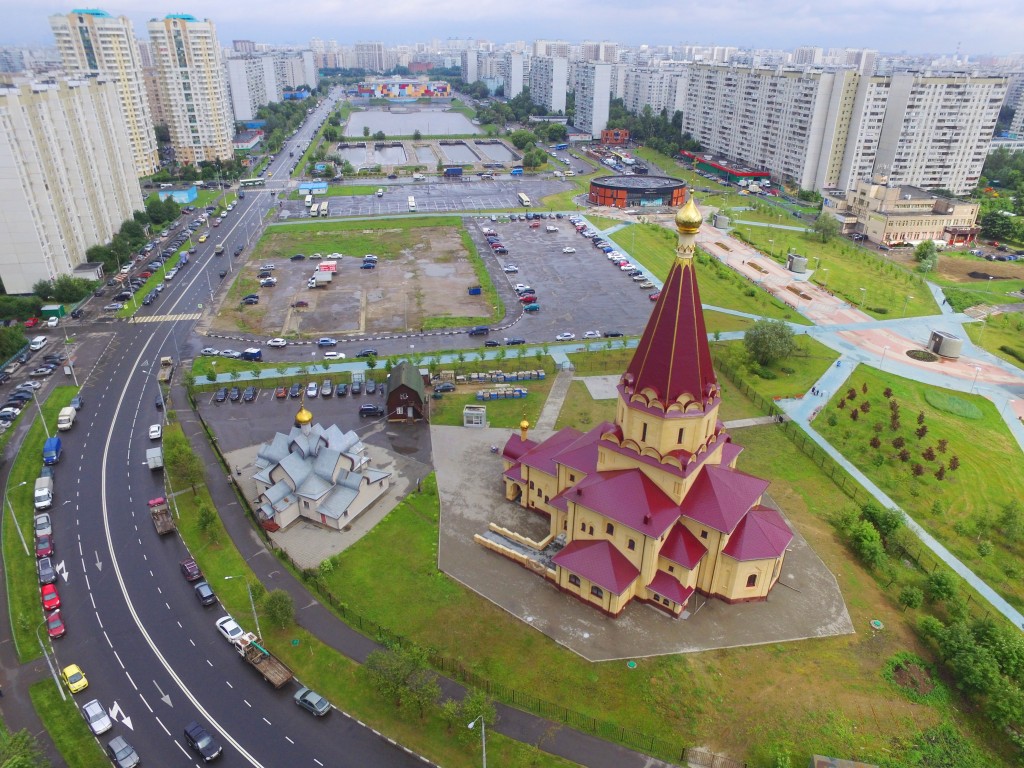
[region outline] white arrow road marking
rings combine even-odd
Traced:
[[[64,561],[61,561],[55,565],[54,569],[58,575],[60,575],[63,579],[66,584],[69,578]]]
[[[161,699],[169,706],[173,706],[170,699],[169,695],[165,694],[155,680],[153,682],[160,694]]]
[[[133,728],[130,717],[125,715],[122,711],[118,703],[115,701],[109,711],[109,715],[115,722],[119,720],[125,724],[131,731]]]

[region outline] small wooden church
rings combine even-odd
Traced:
[[[619,380],[616,418],[584,432],[564,428],[541,443],[529,438],[527,423],[502,448],[505,497],[550,520],[549,536],[536,547],[546,555],[535,560],[514,559],[549,578],[558,588],[612,616],[618,616],[633,599],[653,605],[673,616],[680,616],[695,592],[731,603],[764,600],[778,580],[792,533],[779,512],[760,503],[769,482],[735,469],[742,449],[733,442],[719,418],[720,392],[709,349],[694,265],[695,239],[703,220],[692,198],[677,212],[678,253],[632,360]],[[487,547],[512,557],[512,552],[476,538]]]

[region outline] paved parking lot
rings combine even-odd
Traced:
[[[474,180],[470,182],[459,180],[379,184],[386,192],[380,199],[373,194],[349,196],[317,197],[318,202],[328,201],[331,216],[377,216],[409,213],[408,196],[415,196],[417,213],[462,213],[466,211],[501,209],[514,210],[519,207],[517,196],[520,191],[535,199],[565,191],[572,187],[567,182],[553,178],[548,180],[514,180],[510,178],[494,180],[481,180],[475,176],[463,176]],[[281,219],[309,218],[309,211],[302,200],[284,200],[281,209]],[[367,187],[378,183],[367,179]]]
[[[579,340],[587,330],[618,331],[628,335],[640,334],[649,317],[653,304],[647,296],[653,289],[644,290],[610,262],[605,254],[577,233],[568,219],[542,220],[538,228],[530,228],[530,222],[501,219],[493,223],[488,216],[467,221],[467,225],[509,310],[507,321],[514,324],[502,332],[502,337],[519,336],[530,342],[552,342],[558,333],[573,332]],[[517,283],[524,283],[536,289],[541,310],[536,313],[521,313],[513,287]],[[483,227],[494,229],[510,253],[500,256],[493,254],[482,232]],[[504,274],[501,267],[507,264],[515,264],[520,270],[514,274]],[[558,232],[545,232],[546,225],[558,226]],[[576,253],[564,254],[562,249],[568,246],[575,248]]]

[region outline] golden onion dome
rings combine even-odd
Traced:
[[[295,417],[295,421],[297,425],[310,424],[313,419],[313,414],[303,406],[300,408]]]
[[[530,425],[529,421],[525,419],[523,419],[520,423],[520,429],[525,430],[529,429]]]
[[[704,221],[691,193],[686,203],[677,211],[675,218],[675,223],[679,233],[696,234]]]

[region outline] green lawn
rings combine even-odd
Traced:
[[[839,356],[835,351],[806,335],[795,335],[794,355],[765,367],[777,378],[759,378],[750,366],[750,361],[742,341],[719,342],[713,346],[716,363],[720,361],[730,368],[742,372],[742,378],[750,382],[761,395],[767,398],[787,398],[804,396],[814,384],[834,363]]]
[[[965,329],[972,342],[980,345],[986,350],[1019,368],[1024,369],[1024,319],[1020,312],[993,315],[982,323],[963,324]]]
[[[999,416],[999,408],[981,397],[944,390],[859,366],[847,385],[855,390],[857,398],[841,410],[836,405],[845,393],[835,393],[814,425],[832,444],[988,584],[1019,609],[1024,608],[1024,586],[1021,582],[1024,536],[1010,520],[999,518],[1004,509],[1024,496],[1024,472],[996,470],[1021,466],[1021,451]],[[883,392],[887,386],[900,406],[900,429],[891,430],[889,403]],[[940,481],[934,475],[941,463],[947,467],[955,455],[961,466]],[[891,441],[903,437],[910,461],[901,462]],[[853,422],[850,408],[865,402],[870,403],[870,411]],[[919,463],[926,470],[921,477],[912,476],[912,466]],[[915,434],[921,418],[928,434],[919,439]],[[882,441],[878,450],[868,444],[874,435]],[[936,454],[933,460],[922,455],[930,446]],[[945,453],[940,450],[939,440],[949,441]],[[991,553],[979,546],[983,541],[991,545]]]
[[[586,213],[585,218],[595,229],[603,231],[623,224],[623,220],[614,218],[601,216]]]
[[[3,547],[9,606],[15,649],[21,662],[38,658],[40,653],[35,632],[43,618],[40,604],[39,585],[35,566],[33,521],[34,509],[34,484],[42,464],[42,448],[47,436],[38,418],[35,403],[29,403],[18,420],[35,419],[20,446],[9,476],[3,513],[6,517],[4,529]],[[57,386],[44,402],[40,403],[50,434],[56,435],[56,419],[60,409],[67,406],[78,391],[75,387]],[[56,514],[65,500],[56,498],[49,514]],[[21,538],[12,526],[12,508]],[[85,425],[77,425],[71,429],[85,429]]]
[[[793,309],[764,291],[757,289],[746,280],[714,259],[700,255],[698,259],[698,279],[702,302],[706,305],[746,312],[774,319],[782,319],[801,324],[811,324]],[[677,235],[673,230],[653,224],[631,224],[611,235],[611,240],[658,278],[664,280],[676,255]]]
[[[904,268],[842,238],[834,238],[826,244],[812,234],[774,228],[739,225],[732,234],[748,242],[778,262],[784,262],[786,253],[792,251],[808,257],[810,267],[815,270],[811,281],[827,288],[836,295],[861,308],[868,314],[881,319],[906,316],[936,315],[938,308],[919,275]]]
[[[525,418],[535,425],[554,381],[554,376],[549,374],[545,380],[531,380],[503,385],[491,384],[460,384],[455,393],[445,393],[440,400],[429,399],[431,424],[457,426],[463,423],[463,409],[465,405],[485,405],[487,409],[487,420],[491,427],[514,428]],[[479,401],[474,396],[479,389],[490,389],[498,386],[520,386],[528,391],[526,398]],[[487,368],[499,368],[508,372],[520,370],[520,366],[509,360],[497,365],[492,362]],[[535,361],[526,360],[521,368],[527,368],[532,364],[541,365]]]
[[[32,685],[29,690],[33,706],[44,724],[47,732],[69,768],[108,768],[111,764],[101,749],[96,738],[91,734],[76,706],[76,699],[68,693],[66,699],[62,699],[52,679],[48,677]],[[91,698],[86,691],[77,697],[84,702]]]

